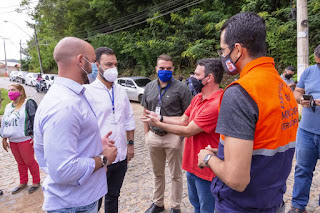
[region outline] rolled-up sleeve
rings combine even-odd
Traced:
[[[53,112],[42,119],[43,141],[44,156],[47,166],[48,171],[52,180],[57,183],[75,185],[80,185],[86,181],[89,176],[93,173],[95,166],[95,162],[93,158],[78,157],[80,153],[77,153],[78,140],[81,132],[81,124],[83,120],[80,110],[77,104],[69,105],[71,103],[64,103],[55,108],[54,112]]]
[[[130,131],[135,129],[135,124],[133,112],[130,102],[127,96],[125,98],[126,109],[125,112],[126,112],[125,117],[125,129],[126,131]]]

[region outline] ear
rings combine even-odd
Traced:
[[[76,56],[76,61],[79,65],[83,66],[81,65],[85,64],[84,60],[85,61],[82,54],[80,54]]]
[[[239,43],[236,43],[234,47],[236,51],[237,57],[239,57],[245,53],[243,52],[247,50]]]
[[[212,82],[210,81],[215,82],[215,78],[213,74],[211,72],[209,75],[209,78],[208,82]]]
[[[158,68],[159,67],[155,66],[156,73],[158,73]]]
[[[172,67],[172,72],[174,72],[174,67]]]

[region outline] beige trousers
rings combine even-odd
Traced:
[[[166,160],[168,160],[168,165],[171,176],[172,183],[171,198],[171,208],[179,209],[182,199],[183,186],[182,169],[182,156],[184,144],[180,137],[174,134],[169,133],[163,136],[159,136],[150,131],[146,134],[145,141],[146,139],[146,144],[149,150],[153,170],[154,174],[154,186],[155,186],[153,198],[153,203],[160,207],[165,205],[164,204],[165,178],[165,168]]]

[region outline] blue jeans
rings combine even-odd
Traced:
[[[211,193],[210,187],[211,183],[210,181],[204,180],[191,173],[187,172],[188,193],[190,202],[193,206],[195,211],[195,213],[213,213],[215,208],[215,200],[212,194]]]
[[[86,206],[76,207],[60,209],[51,211],[46,211],[49,213],[97,213],[98,211],[98,201],[95,202]]]
[[[296,152],[296,160],[295,175],[293,191],[292,200],[292,206],[296,207],[300,209],[304,210],[308,203],[310,190],[311,185],[313,176],[313,172],[320,155],[320,135],[314,134],[299,128],[297,133]]]

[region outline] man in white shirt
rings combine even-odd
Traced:
[[[116,159],[112,164],[108,166],[107,175],[108,192],[105,197],[105,212],[112,212],[118,213],[118,198],[120,195],[120,191],[127,169],[127,163],[134,157],[134,133],[135,125],[133,113],[128,97],[124,88],[116,83],[116,80],[118,76],[117,65],[117,59],[112,49],[105,47],[101,47],[95,50],[96,56],[96,64],[98,68],[98,77],[94,82],[86,86],[86,95],[90,102],[91,106],[97,117],[101,135],[104,135],[110,131],[112,131],[110,139],[114,140],[118,153]],[[102,199],[100,199],[100,204],[101,206]]]

